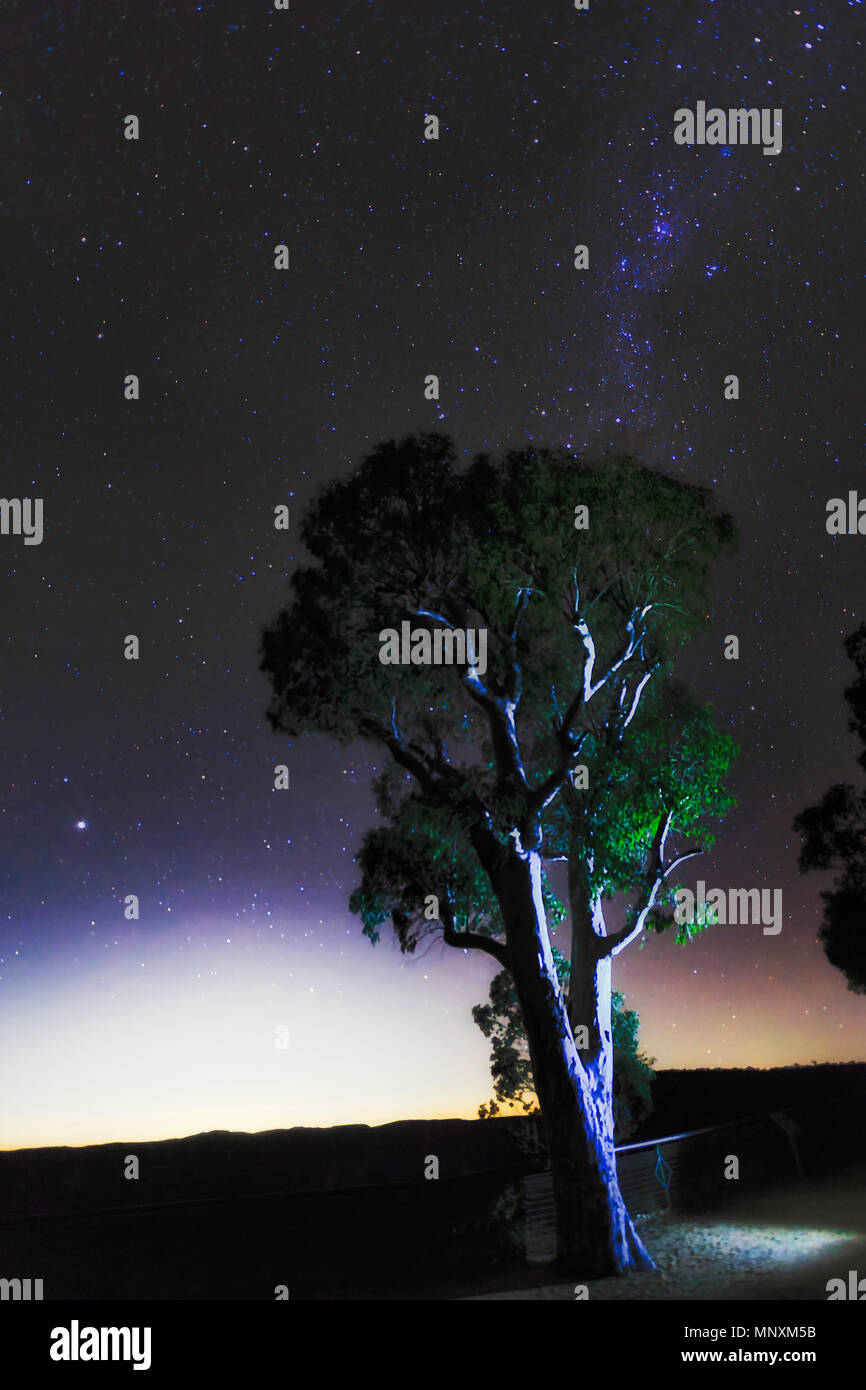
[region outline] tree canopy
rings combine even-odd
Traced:
[[[828,960],[845,975],[850,991],[866,995],[866,792],[849,783],[836,783],[827,790],[819,803],[804,810],[795,819],[794,828],[803,838],[798,862],[801,871],[833,871],[836,875],[832,888],[821,892],[824,911],[819,936]],[[848,726],[864,747],[856,759],[866,771],[866,623],[845,638],[845,649],[858,674],[843,693],[850,710]]]
[[[293,601],[262,634],[262,664],[274,686],[268,716],[274,727],[292,736],[315,731],[348,742],[362,736],[380,744],[415,778],[426,805],[447,808],[448,819],[471,823],[480,815],[495,833],[508,835],[527,812],[540,814],[555,800],[584,749],[596,751],[628,725],[652,676],[663,672],[706,621],[711,563],[731,546],[732,521],[716,510],[710,491],[669,478],[626,456],[590,463],[560,451],[525,449],[496,460],[482,454],[460,472],[453,443],[444,435],[424,434],[380,444],[350,478],[332,483],[312,505],[302,525],[302,540],[315,561],[292,575]],[[489,643],[488,674],[442,665],[382,665],[377,658],[379,633],[405,618],[448,628],[486,628]],[[575,506],[588,509],[588,528],[575,530]]]

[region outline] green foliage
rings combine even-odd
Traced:
[[[589,789],[577,791],[569,787],[550,812],[545,824],[545,842],[550,854],[566,852],[578,838],[586,855],[592,854],[591,890],[605,897],[631,890],[641,874],[656,832],[661,807],[673,812],[676,833],[706,850],[715,843],[715,828],[736,802],[723,783],[738,750],[733,740],[717,728],[711,711],[698,703],[692,689],[671,678],[661,687],[650,687],[621,745],[601,735],[591,738],[580,758],[593,770]],[[648,926],[651,931],[667,930],[673,923],[672,905],[677,884],[670,884],[660,896]],[[676,939],[689,939],[682,932]]]
[[[714,907],[699,908],[695,905],[694,920],[680,923],[675,922],[675,909],[668,907],[659,907],[650,912],[645,920],[644,933],[659,934],[676,926],[674,940],[676,944],[685,945],[710,926],[718,925],[718,913]],[[672,899],[682,885],[678,885],[668,890],[664,897]],[[646,944],[641,939],[640,946]]]
[[[508,972],[500,971],[491,982],[488,1005],[476,1005],[472,1011],[474,1021],[491,1043],[491,1070],[494,1088],[494,1098],[479,1107],[478,1118],[490,1118],[500,1114],[502,1106],[519,1106],[528,1115],[538,1110],[531,1062],[527,1050],[525,1030],[514,985]],[[623,994],[612,990],[611,1011],[614,1072],[613,1103],[616,1143],[623,1143],[652,1110],[651,1084],[655,1074],[652,1068],[654,1060],[640,1052],[638,1039],[639,1017],[636,1011],[625,1007]],[[553,953],[561,985],[567,993],[570,971],[570,962],[554,946]]]
[[[525,1206],[522,1188],[512,1185],[505,1189],[489,1206],[475,1224],[488,1238],[494,1250],[493,1263],[513,1261],[514,1256],[525,1256]]]
[[[653,1106],[651,1086],[656,1073],[653,1069],[655,1058],[648,1057],[640,1050],[638,1037],[639,1017],[636,1011],[625,1007],[624,997],[619,991],[612,991],[612,1026],[614,1062],[613,1103],[615,1141],[623,1144],[652,1112]]]
[[[375,945],[380,938],[379,928],[389,917],[402,950],[410,954],[425,937],[441,933],[442,917],[430,911],[429,897],[437,897],[440,908],[448,906],[456,931],[468,931],[504,941],[500,910],[489,880],[479,866],[464,832],[440,807],[429,808],[411,790],[401,797],[389,796],[387,807],[389,823],[367,832],[357,857],[362,881],[350,896],[350,910],[361,917],[364,932]],[[545,879],[543,890],[548,924],[553,933],[566,916],[565,908]]]
[[[519,808],[512,791],[494,773],[487,720],[452,667],[381,665],[377,634],[424,610],[444,614],[456,627],[487,627],[490,682],[507,691],[515,659],[521,672],[520,736],[526,774],[541,780],[554,765],[556,723],[583,677],[584,649],[567,617],[579,581],[581,610],[592,623],[599,670],[620,654],[625,624],[637,601],[653,600],[641,649],[642,664],[657,664],[661,671],[706,622],[707,590],[713,562],[732,545],[730,519],[716,511],[708,491],[666,477],[627,457],[590,463],[565,452],[525,449],[495,461],[483,455],[459,473],[451,440],[432,433],[380,444],[349,479],[332,483],[312,505],[302,525],[301,538],[314,561],[291,576],[292,602],[262,633],[261,665],[273,685],[268,717],[274,728],[292,737],[317,732],[346,742],[390,729],[396,719],[403,742],[428,749],[444,747],[457,775],[443,795],[452,815],[465,825],[481,795],[499,832],[510,834]],[[605,713],[618,709],[614,686],[593,702],[594,736],[602,742]],[[523,592],[529,600],[515,641],[510,636],[516,596]],[[590,531],[574,531],[573,503],[590,505]]]

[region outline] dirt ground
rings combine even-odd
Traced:
[[[744,1197],[732,1192],[728,1209],[703,1216],[684,1218],[676,1213],[639,1219],[639,1230],[658,1267],[653,1272],[591,1281],[586,1285],[590,1300],[827,1300],[826,1283],[831,1278],[847,1278],[850,1269],[866,1277],[866,1165],[857,1165],[827,1177],[802,1181],[783,1190]],[[574,1300],[576,1280],[540,1283],[544,1269],[535,1267],[523,1287],[471,1295],[472,1300]]]

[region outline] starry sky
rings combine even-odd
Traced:
[[[347,908],[361,836],[372,823],[373,749],[277,739],[264,720],[269,687],[258,669],[259,631],[286,599],[304,504],[383,439],[430,427],[453,435],[462,454],[542,443],[595,453],[618,446],[714,490],[740,526],[741,552],[717,570],[713,623],[680,666],[743,750],[730,779],[739,804],[688,882],[784,890],[784,930],[772,938],[755,926],[716,927],[683,950],[666,937],[618,958],[615,983],[640,1013],[643,1044],[661,1066],[749,1066],[864,1058],[865,1009],[816,945],[821,878],[798,876],[792,817],[836,779],[858,780],[842,691],[851,678],[841,638],[866,617],[866,539],[825,533],[826,501],[863,483],[862,3],[756,5],[753,0],[593,1],[584,13],[559,0],[406,5],[405,0],[292,0],[288,12],[257,3],[36,5],[10,0],[2,14],[5,192],[0,209],[5,284],[2,495],[44,498],[43,544],[1,535],[0,1146],[160,1138],[197,1132],[473,1114],[490,1093],[487,1044],[470,1018],[496,967],[439,945],[405,960],[387,935],[374,950]],[[674,111],[697,103],[783,109],[783,151],[674,144]],[[291,790],[273,791],[273,765],[290,765]],[[126,894],[141,896],[140,921],[123,919]],[[290,506],[289,536],[272,526],[278,504]],[[141,638],[140,661],[123,660],[127,633]],[[722,659],[727,633],[740,637],[740,661]],[[441,376],[440,400],[423,399],[428,372]],[[740,400],[723,399],[725,374],[739,375]],[[141,399],[124,400],[126,374],[140,375]],[[439,141],[423,139],[425,114],[440,117]],[[589,269],[574,269],[574,245],[589,246]],[[289,246],[290,269],[274,269],[276,244]],[[140,139],[122,135],[128,113],[139,116]]]

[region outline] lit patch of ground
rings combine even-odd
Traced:
[[[639,1221],[640,1234],[659,1268],[651,1272],[587,1282],[589,1300],[827,1300],[826,1283],[831,1278],[846,1277],[851,1268],[866,1276],[866,1169],[860,1166],[828,1178],[806,1180],[783,1191],[739,1197],[733,1189],[728,1210],[697,1218],[672,1213]],[[574,1301],[576,1279],[512,1291],[474,1295],[487,1300],[518,1299]]]

